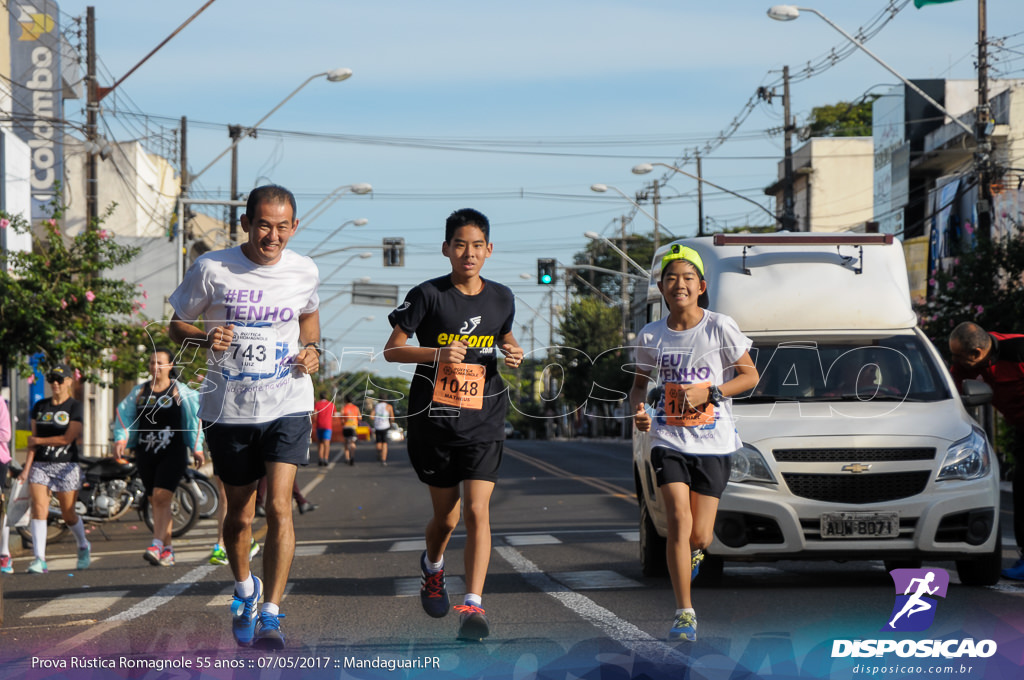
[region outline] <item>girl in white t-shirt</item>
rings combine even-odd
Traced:
[[[636,362],[639,368],[630,395],[635,424],[641,432],[651,431],[651,460],[666,509],[667,535],[667,562],[678,609],[668,639],[695,641],[697,622],[691,599],[691,581],[696,577],[705,547],[711,542],[719,500],[728,482],[731,453],[742,445],[734,426],[729,396],[753,389],[759,376],[748,352],[752,342],[741,333],[733,318],[704,309],[707,289],[702,261],[696,250],[674,243],[663,258],[659,287],[669,311],[667,317],[644,326],[639,335]],[[662,392],[652,416],[643,406],[652,374]]]

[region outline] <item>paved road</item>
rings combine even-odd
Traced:
[[[372,445],[361,443],[356,465],[301,469],[298,480],[319,510],[295,518],[299,548],[282,608],[289,649],[277,659],[235,646],[229,627],[230,575],[228,568],[205,563],[217,528],[206,520],[176,544],[178,564],[168,569],[149,566],[140,555],[148,542],[144,524],[131,517],[92,531],[94,562],[89,571],[73,571],[73,542],[69,537],[49,549],[50,574],[25,575],[29,554],[15,557],[16,574],[3,578],[7,620],[0,630],[0,653],[8,662],[0,677],[56,677],[39,664],[116,662],[110,677],[143,677],[136,664],[187,660],[194,676],[205,663],[218,678],[233,664],[259,677],[282,677],[264,666],[273,663],[313,666],[283,671],[301,677],[415,677],[526,677],[539,670],[542,677],[582,677],[600,666],[614,677],[679,677],[684,668],[694,677],[729,677],[745,668],[759,676],[850,677],[852,660],[830,659],[831,639],[875,638],[893,606],[893,585],[880,563],[781,563],[727,566],[723,587],[695,591],[701,638],[695,645],[661,643],[674,608],[669,581],[642,577],[637,557],[636,506],[626,442],[510,442],[492,507],[494,547],[484,601],[493,635],[480,645],[455,642],[456,619],[431,620],[419,608],[417,563],[429,501],[406,461],[403,445],[392,446],[391,466],[376,464]],[[1023,588],[1004,581],[994,588],[952,587],[927,636],[995,638],[1004,649],[1021,644]],[[457,535],[447,556],[452,596],[462,592],[462,535]],[[429,666],[394,670],[358,666],[390,663]],[[832,673],[832,664],[843,664],[843,674]]]

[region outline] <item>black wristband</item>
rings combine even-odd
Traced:
[[[724,397],[721,392],[718,386],[712,384],[708,389],[708,401],[713,404],[716,405],[720,404],[724,399]]]
[[[323,352],[322,348],[318,344],[316,341],[312,341],[303,345],[303,349],[310,348],[308,347],[313,347],[317,353],[318,357],[322,356]]]

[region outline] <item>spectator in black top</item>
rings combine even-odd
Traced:
[[[80,402],[71,397],[74,377],[71,368],[65,364],[58,364],[49,370],[46,379],[52,390],[52,396],[38,401],[33,407],[31,417],[31,435],[28,439],[28,456],[19,480],[28,483],[31,500],[30,530],[32,537],[34,557],[28,568],[28,573],[44,573],[48,571],[45,557],[47,533],[47,523],[51,492],[57,498],[64,521],[75,536],[78,546],[77,569],[87,569],[91,560],[90,553],[91,547],[85,536],[84,523],[75,511],[75,504],[81,483],[81,470],[78,464],[78,441],[82,432],[83,411]]]

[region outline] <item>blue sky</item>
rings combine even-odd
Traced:
[[[548,341],[546,289],[518,275],[536,273],[536,257],[551,256],[566,264],[585,246],[584,230],[612,235],[630,204],[613,192],[600,195],[588,190],[592,183],[610,184],[631,195],[654,177],[631,175],[631,166],[650,160],[672,161],[718,137],[759,86],[777,81],[785,63],[794,71],[847,41],[818,18],[808,14],[789,24],[767,18],[768,1],[738,0],[724,2],[650,1],[392,2],[218,0],[104,101],[103,120],[116,139],[133,139],[144,131],[137,113],[149,114],[151,130],[188,116],[190,167],[197,172],[229,144],[226,124],[252,125],[310,75],[344,65],[355,73],[347,82],[313,81],[264,124],[264,133],[239,145],[241,189],[271,180],[289,187],[300,197],[299,215],[340,185],[369,181],[374,196],[345,195],[314,222],[303,224],[291,245],[303,253],[348,219],[368,218],[366,227],[347,226],[325,249],[379,244],[382,236],[403,236],[407,244],[405,269],[382,269],[379,249],[369,259],[352,261],[324,288],[325,298],[356,277],[400,285],[402,295],[411,285],[448,271],[440,250],[445,215],[458,207],[476,207],[491,217],[495,252],[483,274],[510,285],[521,299],[516,334],[529,347],[530,306],[542,312],[534,324],[538,347]],[[974,0],[916,9],[910,3],[867,46],[910,78],[974,78],[977,30]],[[94,0],[102,86],[121,76],[204,2]],[[704,177],[769,206],[761,190],[774,181],[783,138],[768,131],[782,124],[781,98],[758,106],[735,134],[704,159]],[[834,67],[792,85],[793,109],[800,124],[815,105],[856,98],[897,80],[860,52]],[[1024,77],[1024,8],[1018,0],[989,0],[989,37],[1008,36],[998,67],[1008,76]],[[382,347],[388,334],[387,309],[352,306],[322,332],[336,338],[357,318],[375,316],[345,334],[344,345]],[[677,175],[665,189],[661,220],[678,236],[694,235],[697,211],[693,181]],[[851,33],[873,19],[888,3],[884,0],[818,0],[813,6]],[[717,224],[765,223],[766,216],[752,205],[706,190],[705,213]],[[230,169],[226,158],[202,176],[200,191],[226,198]],[[67,0],[59,4],[66,17],[84,15],[87,1]],[[333,270],[345,257],[341,254],[320,260],[322,275]],[[630,229],[648,233],[652,222],[639,213]],[[83,102],[67,102],[66,116],[80,119]],[[348,298],[344,294],[321,313],[333,317]]]

